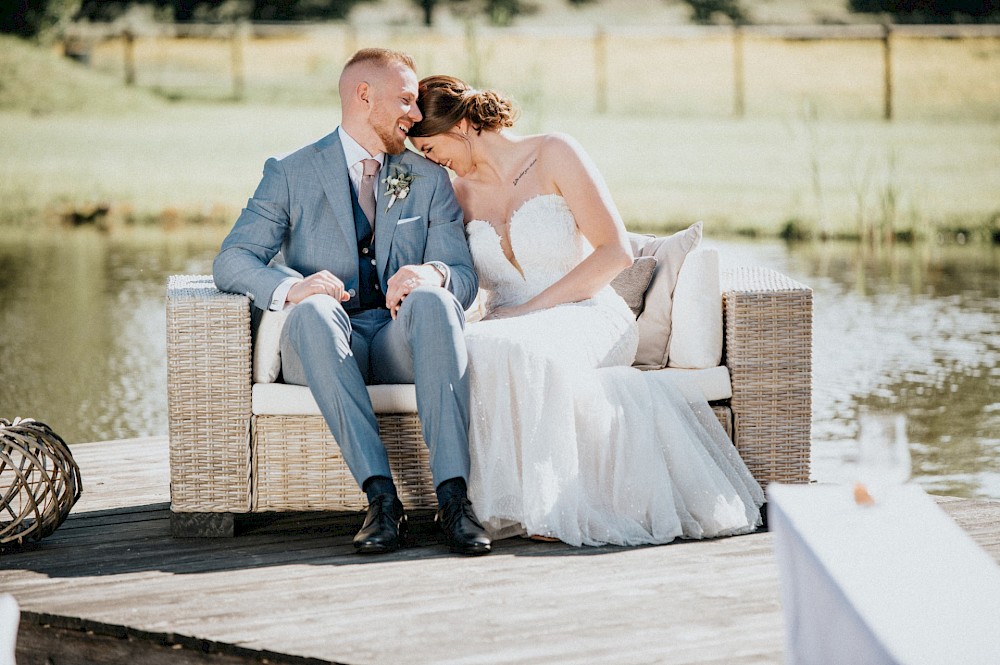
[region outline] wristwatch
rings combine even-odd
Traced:
[[[440,261],[429,261],[424,264],[434,268],[442,277],[442,286],[447,287],[448,279],[450,275],[450,271],[447,265]]]

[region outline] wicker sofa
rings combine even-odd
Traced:
[[[293,406],[309,399],[307,387],[252,383],[251,304],[246,296],[218,292],[210,276],[171,276],[167,291],[167,341],[172,533],[177,536],[232,536],[237,514],[270,511],[336,511],[364,509],[365,502],[321,416],[312,408]],[[728,372],[727,393],[711,405],[758,482],[809,482],[811,396],[812,290],[771,269],[742,267],[720,273],[723,302],[724,352],[722,374]],[[369,389],[402,499],[409,508],[430,508],[436,505],[411,386],[373,386]]]

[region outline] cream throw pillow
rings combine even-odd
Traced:
[[[687,229],[666,237],[655,237],[630,234],[634,256],[654,256],[657,260],[657,266],[645,298],[645,308],[637,320],[639,340],[634,366],[646,369],[658,369],[667,366],[671,329],[671,316],[673,295],[678,276],[687,254],[697,247],[702,237],[702,222],[698,221]]]
[[[716,249],[699,249],[688,254],[679,273],[674,293],[671,318],[672,330],[669,345],[668,366],[677,368],[704,369],[717,367],[721,363],[723,340],[723,318],[719,271],[719,257]]]
[[[281,369],[280,348],[280,336],[290,308],[279,311],[264,310],[256,332],[253,352],[252,367],[252,382],[257,383],[272,383],[276,381]]]

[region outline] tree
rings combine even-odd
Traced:
[[[11,34],[27,38],[44,37],[55,28],[71,19],[80,7],[81,0],[0,0],[0,33]]]
[[[458,15],[468,18],[484,13],[493,25],[509,25],[516,16],[533,12],[538,8],[531,3],[520,0],[411,0],[422,10],[424,25],[429,27],[433,26],[434,13],[437,6],[447,3]],[[582,5],[587,4],[596,0],[566,0],[571,5]]]
[[[253,0],[252,20],[297,21],[341,19],[346,18],[354,6],[363,0]]]
[[[453,12],[464,18],[471,18],[476,15],[485,13],[491,22],[496,25],[509,25],[515,16],[532,10],[533,6],[520,0],[411,0],[422,9],[424,24],[429,27],[433,25],[433,19],[435,10],[438,5],[445,4],[449,5]]]
[[[726,17],[734,23],[745,23],[749,21],[749,17],[741,5],[740,0],[683,0],[691,9],[691,20],[699,24],[711,24],[720,16]]]
[[[891,15],[896,22],[904,23],[1000,23],[1000,0],[849,0],[850,11],[864,13],[882,13]]]
[[[174,20],[180,22],[203,21],[230,21],[241,18],[249,18],[262,21],[295,21],[344,19],[355,5],[366,0],[130,0],[83,0],[78,17],[96,21],[112,21],[125,13],[130,6],[141,4],[154,5],[158,11],[171,14]]]
[[[434,10],[438,0],[412,0],[415,4],[421,8],[423,13],[423,22],[425,26],[430,27],[433,25],[433,20]]]

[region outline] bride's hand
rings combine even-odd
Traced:
[[[426,264],[420,265],[404,265],[391,277],[387,281],[386,306],[394,320],[402,304],[403,299],[418,287],[430,285],[435,286],[441,285],[442,277],[436,268]]]
[[[519,306],[514,306],[512,307],[502,307],[495,309],[482,319],[485,321],[490,320],[510,318],[522,315],[528,313]]]

